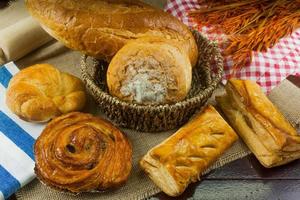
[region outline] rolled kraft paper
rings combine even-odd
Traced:
[[[4,29],[0,30],[0,64],[4,64],[6,62],[13,60],[17,60],[41,46],[54,39],[50,35],[43,30],[37,21],[36,21],[30,17],[28,17]]]

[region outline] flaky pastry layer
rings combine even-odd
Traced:
[[[56,189],[75,193],[105,190],[119,186],[125,182],[130,174],[132,162],[132,149],[130,144],[126,137],[115,127],[109,122],[97,117],[87,114],[77,112],[73,112],[54,119],[48,124],[36,141],[34,148],[36,164],[35,171],[39,179],[44,183]]]
[[[140,162],[141,166],[157,186],[170,196],[179,196],[191,182],[197,181],[203,172],[218,158],[223,154],[225,150],[229,148],[237,138],[237,136],[234,131],[225,121],[214,108],[213,106],[209,106],[204,109],[204,111],[198,114],[189,122],[170,137],[149,151]]]
[[[250,149],[256,156],[264,167],[273,167],[287,163],[300,157],[300,138],[296,131],[293,127],[273,104],[264,94],[256,83],[248,80],[229,80],[226,86],[227,95],[221,97],[217,97],[218,102],[223,111],[229,119],[231,124],[243,139]]]

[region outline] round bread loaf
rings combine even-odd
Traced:
[[[107,73],[107,83],[110,94],[126,101],[142,104],[160,104],[177,102],[185,98],[190,89],[192,77],[192,68],[189,59],[180,47],[176,47],[176,46],[159,38],[152,38],[143,38],[132,41],[127,44],[121,49],[117,53],[113,58],[109,65]]]
[[[24,69],[19,72],[10,80],[6,95],[6,103],[10,110],[21,118],[27,121],[40,122],[44,122],[62,114],[80,110],[84,107],[86,99],[84,84],[76,77],[66,73],[61,72],[50,64],[37,64]]]
[[[68,0],[60,1],[62,0],[26,0],[26,5],[29,11],[42,25],[47,32],[54,37],[65,44],[69,48],[80,51],[93,57],[110,61],[115,54],[127,43],[138,38],[147,37],[160,37],[167,41],[168,40],[178,44],[185,52],[188,56],[193,67],[196,63],[198,55],[197,46],[192,34],[186,26],[177,19],[169,14],[158,9],[152,7],[138,0],[86,0],[82,1]]]

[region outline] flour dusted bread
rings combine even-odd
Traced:
[[[66,0],[62,1],[56,0],[26,0],[26,5],[30,13],[40,22],[47,32],[70,48],[77,50],[94,57],[109,60],[115,55],[117,51],[130,41],[144,37],[160,37],[166,40],[170,40],[174,43],[178,43],[188,56],[192,64],[195,65],[197,60],[197,47],[192,34],[186,26],[177,19],[171,15],[137,0],[86,0],[82,1],[76,0]]]
[[[174,103],[184,99],[189,91],[191,85],[192,75],[192,68],[188,57],[182,51],[182,49],[158,38],[144,38],[131,41],[120,50],[119,50],[112,60],[108,68],[107,77],[107,82],[110,94],[126,101],[142,104],[153,104]]]
[[[171,196],[178,196],[185,190],[189,183],[197,181],[203,172],[232,145],[237,138],[237,136],[234,131],[211,105],[204,109],[204,111],[198,114],[189,122],[170,137],[152,149],[144,156],[140,162],[141,166],[153,181],[162,191]]]
[[[84,86],[80,79],[69,74],[61,72],[50,64],[37,64],[24,69],[19,72],[10,80],[6,95],[6,103],[10,110],[23,119],[27,121],[40,122],[45,122],[55,117],[68,112],[81,110],[84,106],[86,99]]]
[[[268,167],[272,167],[284,164],[296,159],[300,158],[300,137],[297,132],[273,104],[265,95],[257,84],[249,80],[236,80],[232,79],[227,83],[226,88],[227,94],[217,98],[218,103],[228,118],[231,124],[263,166]]]

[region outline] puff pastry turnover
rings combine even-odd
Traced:
[[[77,112],[73,112],[54,119],[48,124],[37,140],[34,147],[36,164],[35,171],[39,179],[47,185],[55,189],[76,193],[103,190],[121,185],[126,181],[131,171],[132,151],[130,143],[124,135],[115,127],[110,123],[100,118],[87,114]]]
[[[174,134],[160,144],[153,148],[144,156],[140,162],[141,166],[157,186],[170,196],[179,196],[191,182],[196,182],[201,174],[220,156],[230,147],[237,138],[237,136],[233,130],[212,106],[207,106],[204,111],[197,115],[189,122],[181,128]]]
[[[254,154],[263,166],[268,168],[284,164],[296,159],[300,158],[300,138],[296,131],[280,112],[264,94],[256,83],[248,80],[229,80],[226,86],[227,95],[219,97],[217,97],[217,101],[229,120],[231,124],[242,138],[249,148]]]

